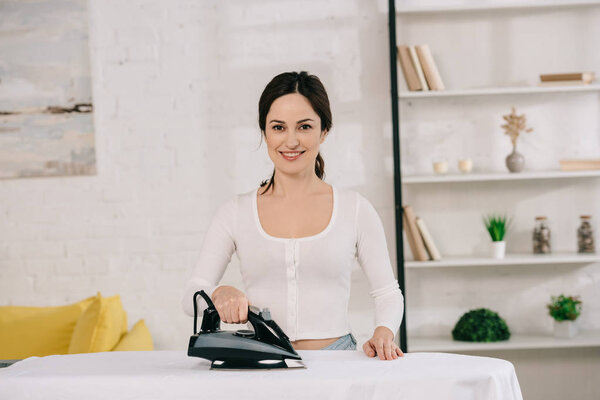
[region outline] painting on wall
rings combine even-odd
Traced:
[[[0,0],[0,179],[51,176],[92,175],[96,173],[96,165],[88,34],[89,30],[88,1],[76,0]]]

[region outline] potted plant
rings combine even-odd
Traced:
[[[495,258],[500,259],[504,258],[505,254],[505,243],[504,238],[508,228],[509,222],[506,216],[500,215],[486,215],[483,219],[486,228],[492,240],[492,256]]]
[[[562,295],[551,297],[551,303],[547,305],[549,311],[549,315],[553,317],[554,321],[554,337],[569,338],[574,337],[577,333],[577,326],[575,325],[575,321],[581,313],[581,307],[582,303],[578,296],[566,296]]]
[[[533,128],[526,128],[526,119],[525,115],[517,115],[514,107],[512,107],[512,113],[502,116],[506,123],[500,126],[505,130],[505,134],[510,136],[513,147],[513,152],[506,157],[506,165],[510,172],[519,172],[523,170],[525,163],[524,156],[516,151],[517,140],[521,131],[527,132],[531,132]]]
[[[492,342],[508,340],[511,334],[506,322],[495,312],[489,309],[483,308],[471,310],[462,315],[452,331],[452,335],[453,339],[458,341],[481,342]]]

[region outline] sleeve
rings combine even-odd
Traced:
[[[402,321],[404,310],[404,297],[394,276],[386,241],[383,225],[375,209],[369,201],[357,192],[356,219],[356,248],[358,260],[370,284],[370,294],[375,303],[375,318],[376,326],[385,326],[396,334]]]
[[[194,316],[193,301],[193,296],[196,291],[203,290],[211,297],[226,269],[236,248],[233,234],[237,208],[236,205],[237,196],[220,206],[211,221],[204,237],[199,256],[194,268],[186,285],[182,299],[182,305],[184,312],[191,316]],[[208,306],[201,297],[198,297],[198,309],[199,313]]]

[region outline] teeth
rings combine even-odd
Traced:
[[[281,153],[288,157],[294,157],[300,154],[302,152],[297,152],[293,153]]]

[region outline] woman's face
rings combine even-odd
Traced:
[[[275,166],[276,170],[289,174],[295,174],[305,172],[314,173],[315,160],[319,151],[319,146],[325,139],[326,131],[321,132],[321,120],[306,97],[297,93],[292,93],[277,98],[272,104],[266,117],[265,136],[268,148],[268,153]]]

